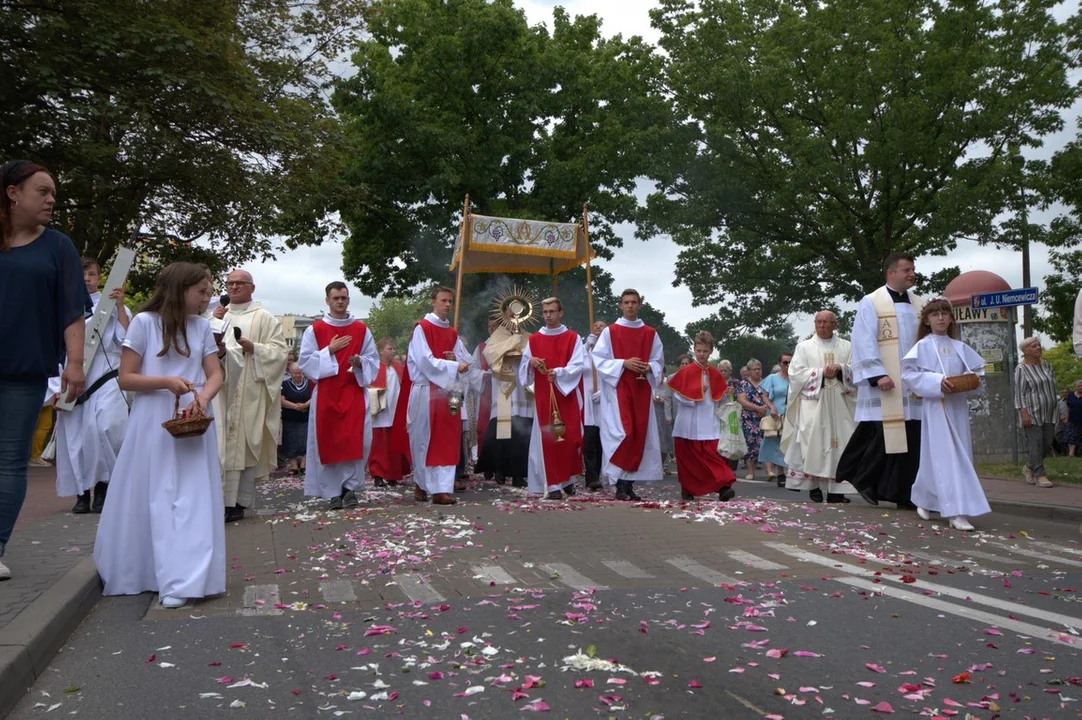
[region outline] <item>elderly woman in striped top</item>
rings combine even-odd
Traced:
[[[1043,351],[1039,337],[1027,337],[1020,343],[1022,359],[1015,371],[1014,384],[1014,395],[1015,407],[1019,411],[1027,448],[1028,460],[1023,469],[1023,476],[1026,482],[1044,488],[1053,487],[1052,482],[1048,479],[1044,465],[1044,459],[1050,452],[1054,436],[1058,396],[1053,369],[1042,357]]]

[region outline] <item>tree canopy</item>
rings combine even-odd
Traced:
[[[919,256],[948,256],[962,237],[1016,247],[1019,227],[999,216],[1018,196],[1017,170],[1009,160],[1009,146],[1039,146],[1042,137],[1062,127],[1061,112],[1079,95],[1068,75],[1078,59],[1067,44],[1068,26],[1053,17],[1054,0],[1022,0],[1016,3],[925,0],[834,0],[824,3],[781,3],[771,0],[663,0],[651,15],[667,57],[663,75],[675,107],[671,131],[650,174],[658,186],[640,217],[640,236],[668,233],[683,249],[677,261],[677,280],[690,286],[698,304],[720,306],[719,319],[728,332],[770,326],[777,306],[805,314],[858,298],[882,283],[882,262],[891,251],[907,250]],[[926,286],[941,288],[958,270],[952,267],[939,276],[924,279]]]
[[[206,262],[217,269],[272,254],[276,237],[313,242],[322,239],[331,228],[328,212],[340,154],[347,146],[322,94],[331,74],[328,62],[355,36],[368,10],[363,0],[241,0],[229,4],[214,0],[109,0],[0,0],[0,128],[0,157],[31,157],[54,171],[60,183],[55,225],[69,234],[82,253],[108,261],[119,243],[130,241],[133,222],[145,231],[135,278],[153,278],[155,265],[181,258]]]

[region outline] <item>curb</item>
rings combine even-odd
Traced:
[[[102,587],[93,557],[87,556],[9,622],[0,632],[0,718],[6,717],[18,704],[70,636],[90,611],[101,596]]]
[[[1005,514],[1034,519],[1046,520],[1059,523],[1082,524],[1082,508],[1075,507],[996,500],[989,498],[988,501],[993,513]]]

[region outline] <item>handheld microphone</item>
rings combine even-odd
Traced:
[[[240,340],[242,336],[242,331],[240,327],[234,325],[233,332],[235,340]]]
[[[225,307],[229,305],[230,299],[228,295],[224,294],[220,296],[219,301],[220,306]]]

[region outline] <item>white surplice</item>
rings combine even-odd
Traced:
[[[358,433],[363,433],[363,457],[355,460],[326,464],[320,463],[317,438],[318,406],[321,389],[320,379],[337,375],[340,370],[337,358],[330,353],[329,347],[319,348],[314,332],[310,326],[303,333],[298,363],[306,376],[315,383],[310,408],[308,428],[304,492],[306,496],[318,496],[328,500],[340,496],[343,489],[354,490],[363,489],[368,456],[371,445],[372,425],[370,413],[366,411],[363,428],[357,428]],[[360,354],[361,366],[352,371],[358,386],[363,389],[375,379],[379,368],[379,357],[370,331],[366,331]],[[358,321],[351,315],[344,319],[337,319],[325,314],[322,322],[335,327],[346,327]]]
[[[527,482],[528,492],[538,494],[556,491],[574,483],[574,475],[564,483],[550,484],[547,480],[543,454],[541,433],[543,424],[548,425],[551,420],[538,417],[532,424],[529,452]],[[574,394],[581,412],[573,418],[560,417],[566,425],[580,422],[583,399],[579,389],[579,383],[582,379],[586,361],[581,341],[576,334],[576,341],[572,356],[565,367],[551,368],[554,372],[556,390],[565,397]],[[531,395],[536,396],[532,389],[534,382],[534,368],[529,365],[532,353],[528,344],[524,350],[518,373],[519,386],[531,388]],[[554,330],[543,326],[539,331],[542,335],[551,336],[570,332],[563,324]],[[578,434],[582,435],[581,424]],[[535,405],[533,414],[537,414]]]
[[[130,595],[149,591],[180,598],[199,598],[226,592],[226,568],[224,511],[215,428],[211,427],[202,436],[174,439],[161,425],[173,417],[176,396],[168,390],[135,393],[125,438],[112,475],[108,496],[97,530],[93,556],[104,585],[104,595]],[[172,347],[163,357],[157,354],[163,348],[162,327],[158,313],[141,312],[131,320],[123,345],[141,356],[139,375],[182,377],[198,390],[205,386],[203,359],[218,352],[207,319],[190,315],[185,323],[190,355],[185,358]],[[180,397],[182,408],[192,401],[191,394]]]
[[[672,437],[690,440],[712,440],[716,441],[720,439],[720,427],[715,413],[718,406],[727,401],[724,396],[717,402],[712,401],[707,370],[703,368],[700,375],[704,390],[704,400],[693,401],[674,391],[669,391],[673,406]]]
[[[281,440],[281,380],[286,368],[287,347],[279,320],[257,302],[229,304],[223,322],[229,326],[241,329],[243,337],[254,344],[253,354],[246,353],[230,330],[222,336],[226,352],[222,362],[224,378],[222,389],[214,401],[225,506],[253,507],[255,497],[255,484],[268,478],[277,461],[277,448]]]
[[[597,427],[600,419],[600,391],[602,383],[596,374],[596,368],[593,357],[593,350],[596,340],[591,334],[584,340],[585,364],[583,380],[584,402],[584,425]]]
[[[99,482],[108,483],[123,441],[129,416],[129,408],[117,380],[113,379],[100,386],[86,402],[68,411],[58,411],[56,422],[56,454],[55,458],[57,495],[61,497],[75,496],[91,490]],[[106,299],[113,304],[112,313],[102,333],[100,346],[93,359],[86,375],[87,390],[104,375],[119,368],[120,359],[125,330],[118,320],[115,301]],[[93,293],[90,297],[96,310],[102,293]],[[132,314],[125,307],[129,319]],[[59,393],[59,381],[55,389]]]
[[[662,479],[662,467],[658,429],[655,415],[648,407],[649,416],[643,457],[637,470],[626,470],[611,463],[611,459],[626,436],[620,417],[616,387],[624,371],[623,360],[614,357],[608,327],[600,335],[592,354],[601,388],[599,425],[604,459],[602,471],[610,486],[621,480],[632,481],[656,481]],[[646,376],[652,394],[664,372],[663,348],[659,335],[655,333],[649,357],[646,361],[650,366],[650,371]],[[631,328],[642,327],[645,323],[641,320],[629,321],[621,317],[615,324]]]
[[[433,385],[439,391],[450,393],[457,383],[464,393],[471,379],[458,373],[458,362],[469,363],[471,359],[461,339],[457,340],[454,348],[455,360],[434,357],[422,328],[418,325],[414,330],[408,349],[407,364],[411,385],[406,424],[413,461],[413,478],[419,488],[430,494],[453,493],[456,465],[430,466],[425,463],[430,442],[429,404]],[[441,328],[447,328],[451,325],[433,313],[428,313],[425,319]]]
[[[982,396],[985,390],[984,360],[977,352],[963,342],[944,336],[929,335],[917,343],[902,360],[903,377],[913,392],[924,399],[922,415],[920,465],[911,493],[911,501],[920,508],[940,513],[945,517],[963,516],[970,517],[986,514],[991,511],[973,464],[968,398]],[[980,386],[975,391],[944,394],[941,385],[943,377],[971,373],[981,376]]]
[[[852,333],[852,365],[853,383],[857,388],[857,404],[855,418],[856,422],[869,421],[882,422],[881,391],[869,383],[869,379],[888,374],[883,366],[878,343],[878,317],[871,295],[867,295],[860,301]],[[898,329],[898,341],[899,358],[904,357],[915,343],[919,319],[911,303],[894,303]],[[901,378],[901,387],[897,387],[890,392],[902,392],[904,415],[905,420],[919,420],[921,416],[921,400],[913,397]]]
[[[386,387],[384,395],[385,407],[372,417],[371,423],[373,428],[392,428],[395,411],[401,390],[401,382],[393,366],[389,365],[386,368]],[[366,450],[366,458],[368,454]]]
[[[789,389],[782,443],[785,452],[786,474],[786,488],[793,490],[809,490],[817,488],[829,494],[852,494],[858,492],[850,483],[835,481],[838,464],[856,426],[854,418],[856,391],[852,384],[851,343],[835,335],[827,341],[816,336],[797,344],[789,368]],[[830,363],[841,365],[841,377],[826,378],[822,370]]]

